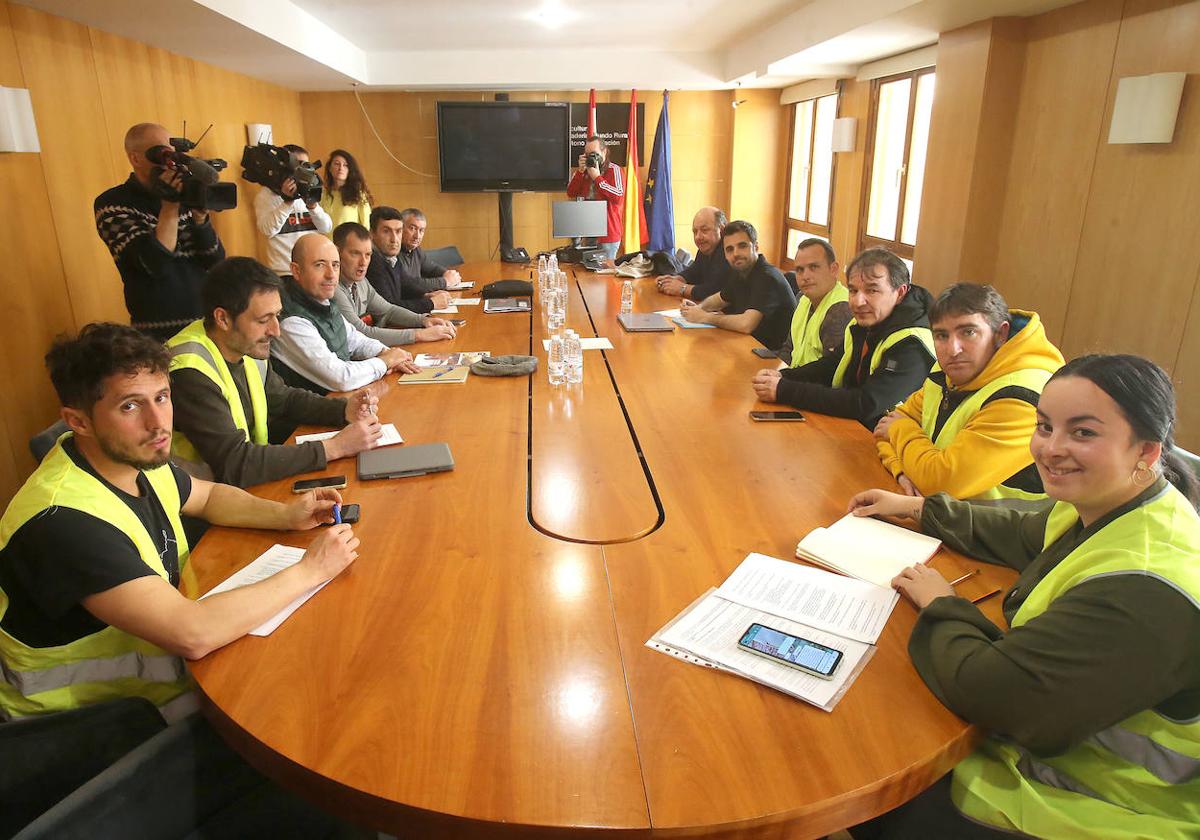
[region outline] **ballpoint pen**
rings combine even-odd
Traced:
[[[341,513],[339,504],[334,504],[332,511],[334,520],[334,524],[342,524]]]

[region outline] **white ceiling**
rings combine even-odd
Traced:
[[[805,79],[851,76],[864,63],[934,43],[939,33],[990,17],[1034,15],[1078,0],[667,0],[385,0],[11,0],[297,90],[340,90],[355,83],[372,90],[466,89],[501,90],[658,89],[716,89],[736,86],[779,88]],[[538,16],[548,3],[563,21],[556,29],[543,24]]]

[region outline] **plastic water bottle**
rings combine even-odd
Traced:
[[[622,285],[620,311],[621,314],[630,314],[633,310],[633,306],[634,292],[632,280],[625,280]]]
[[[546,254],[540,254],[538,258],[537,273],[539,295],[544,292],[546,284],[546,277],[548,262],[548,258]]]
[[[565,322],[565,291],[561,289],[555,288],[548,292],[547,296],[548,300],[548,326],[550,330],[555,331],[560,330]]]
[[[556,333],[551,336],[548,354],[548,375],[549,383],[554,386],[563,384],[566,378],[565,359],[565,350],[564,339]]]
[[[583,380],[583,352],[580,337],[573,331],[568,331],[565,341],[566,380],[570,384],[580,384]]]

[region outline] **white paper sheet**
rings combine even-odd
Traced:
[[[603,350],[614,349],[610,340],[605,337],[600,337],[596,338],[581,338],[581,346],[582,350]],[[543,348],[548,351],[550,342],[550,339],[543,339]]]
[[[457,298],[453,299],[453,303],[459,306],[475,306],[480,304],[481,298],[475,297],[477,298]]]
[[[752,552],[729,576],[717,591],[724,598],[747,607],[772,613],[817,629],[832,632],[864,643],[875,643],[899,598],[893,589]]]
[[[474,286],[474,281],[462,281],[457,284],[451,285],[447,285],[446,288],[449,291],[456,291],[469,289]]]
[[[264,580],[300,561],[304,553],[304,549],[276,544],[245,567],[231,576],[204,595],[201,599]],[[268,636],[302,605],[330,581],[326,581],[303,593],[273,616],[262,624],[250,631],[250,635],[261,636]]]
[[[458,314],[458,307],[452,305],[442,309],[435,309],[431,311],[431,314],[439,315],[440,314]]]
[[[832,709],[856,677],[875,648],[869,645],[815,629],[793,621],[723,599],[714,590],[679,616],[650,640],[691,654],[725,669],[785,692],[828,711]],[[833,677],[826,680],[745,651],[737,644],[745,630],[755,622],[843,651],[843,659]]]
[[[381,425],[382,436],[376,442],[375,447],[385,446],[403,443],[403,439],[400,435],[395,425],[391,423]],[[301,435],[296,438],[296,443],[302,443],[310,441],[319,441],[329,439],[337,435],[337,431],[326,432]]]
[[[675,309],[658,310],[656,313],[668,318],[676,318],[681,317],[681,310],[677,308]]]

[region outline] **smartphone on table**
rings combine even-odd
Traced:
[[[749,414],[752,420],[763,422],[795,422],[804,421],[804,416],[798,411],[751,411]]]
[[[843,652],[804,638],[756,623],[751,623],[737,644],[744,650],[823,679],[831,679],[843,659]]]
[[[758,357],[765,359],[780,359],[777,353],[765,347],[754,347],[751,352]]]
[[[341,489],[346,487],[347,481],[346,476],[341,475],[339,476],[329,476],[312,479],[300,480],[296,481],[292,486],[292,493],[302,493],[318,489]]]
[[[341,506],[339,511],[342,524],[358,524],[360,517],[360,505],[356,504],[345,504]],[[330,525],[334,524],[333,522],[321,523],[324,525]]]

